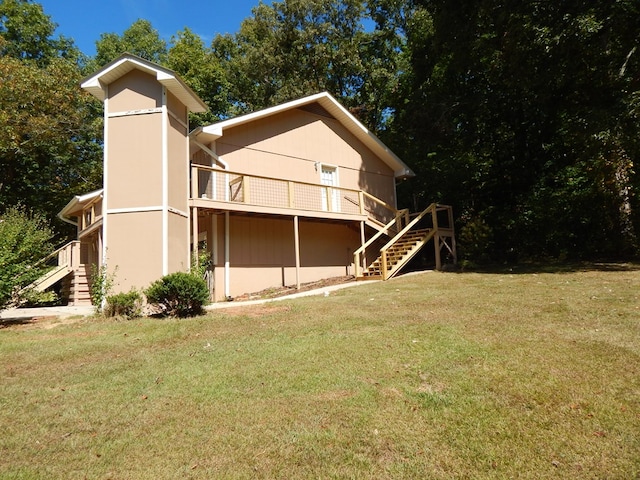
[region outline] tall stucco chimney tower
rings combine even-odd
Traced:
[[[82,81],[82,87],[104,103],[104,153],[103,246],[102,257],[108,273],[114,276],[114,292],[128,291],[132,288],[143,289],[162,276],[174,272],[188,270],[190,258],[189,205],[189,163],[188,112],[204,112],[208,108],[189,87],[172,71],[130,54],[125,54]]]

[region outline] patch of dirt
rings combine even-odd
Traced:
[[[320,289],[330,286],[348,283],[355,281],[355,277],[351,275],[349,276],[333,277],[303,284],[302,283],[299,290],[294,286],[287,286],[275,288],[270,288],[257,292],[244,294],[233,298],[233,301],[243,301],[269,299],[311,290]]]
[[[84,320],[84,317],[80,316],[63,317],[59,316],[35,316],[31,317],[13,318],[0,319],[0,329],[10,328],[14,329],[18,328],[25,329],[51,329],[61,325],[73,324]]]

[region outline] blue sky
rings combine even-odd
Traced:
[[[60,34],[74,39],[76,45],[84,53],[91,56],[95,55],[95,43],[102,33],[116,33],[120,34],[139,18],[149,20],[162,38],[168,41],[172,35],[186,27],[201,36],[207,47],[217,33],[236,33],[239,29],[242,20],[250,16],[252,8],[259,4],[259,0],[192,0],[188,1],[172,0],[36,0],[57,25],[56,35]],[[267,5],[272,2],[263,0]]]

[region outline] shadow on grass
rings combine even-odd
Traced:
[[[626,262],[583,262],[561,263],[534,263],[529,263],[475,266],[472,268],[458,268],[457,273],[514,274],[553,273],[568,273],[593,271],[604,272],[623,272],[640,271],[640,263]]]
[[[0,318],[0,329],[10,328],[15,326],[26,325],[34,323],[39,317],[10,317],[6,318]]]

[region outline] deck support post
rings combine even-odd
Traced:
[[[193,206],[192,211],[192,261],[193,265],[190,265],[189,271],[193,271],[193,267],[197,268],[199,263],[198,252],[199,227],[198,222],[198,208]]]
[[[293,217],[294,223],[294,236],[295,258],[295,263],[296,289],[299,290],[300,288],[300,255],[299,232],[299,219],[298,215]]]
[[[441,256],[441,242],[438,224],[438,219],[437,215],[438,209],[436,204],[432,211],[432,218],[433,228],[435,232],[434,237],[434,241],[436,270],[439,271],[442,269]]]
[[[225,237],[224,241],[225,247],[225,256],[224,273],[225,279],[224,284],[225,284],[224,288],[225,292],[224,294],[226,299],[230,299],[230,233],[230,216],[229,211],[225,211]]]
[[[362,253],[362,262],[358,253],[355,259],[356,278],[360,277],[365,269],[367,268],[366,251],[365,249]],[[365,228],[365,222],[361,220],[360,225],[360,233],[361,247],[365,245],[366,241]]]

